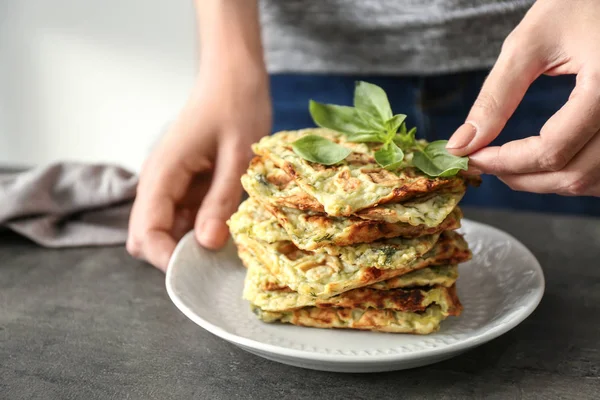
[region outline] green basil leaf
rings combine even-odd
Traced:
[[[375,117],[377,117],[383,121],[386,121],[393,117],[392,111],[386,94],[384,90],[378,86],[373,84],[361,81],[358,81],[355,86],[354,99],[354,106],[358,109],[365,111]]]
[[[430,176],[437,177],[447,177],[456,175],[459,171],[468,169],[468,157],[457,157],[447,152],[446,148],[447,140],[438,140],[428,144],[423,151],[419,151],[414,153],[412,161],[413,165],[423,172]]]
[[[366,126],[372,131],[380,131],[382,132],[386,130],[384,122],[378,118],[364,111],[354,107],[355,112],[357,116],[362,122]]]
[[[400,135],[406,135],[407,131],[406,130],[406,124],[407,123],[403,122],[400,127],[399,131],[397,133]],[[412,128],[415,129],[416,132],[416,128]]]
[[[371,131],[367,132],[361,132],[347,137],[348,142],[363,143],[371,143],[369,142],[381,143],[385,141],[385,133],[381,131]]]
[[[309,110],[315,124],[321,127],[326,128],[350,135],[360,132],[374,130],[358,114],[356,109],[353,107],[319,103],[310,99]]]
[[[345,147],[335,143],[323,137],[316,135],[306,135],[292,143],[292,148],[295,153],[304,159],[309,161],[326,165],[333,165],[345,159],[352,151]]]
[[[387,131],[395,135],[398,131],[400,127],[404,125],[404,122],[407,116],[403,114],[398,114],[396,115],[395,115],[390,119],[385,122],[385,124]]]
[[[377,163],[384,168],[389,169],[394,169],[399,167],[404,158],[404,153],[394,142],[390,142],[379,150],[375,152],[374,156]]]
[[[416,127],[414,127],[407,132],[406,131],[405,124],[402,124],[400,131],[393,139],[396,144],[405,150],[414,146],[416,141],[415,138],[416,131]],[[401,132],[404,131],[404,133]]]

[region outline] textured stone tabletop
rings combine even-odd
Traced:
[[[458,399],[475,398],[510,399],[600,399],[600,220],[467,209],[465,217],[491,224],[514,235],[533,251],[544,268],[547,286],[545,295],[536,311],[520,325],[503,336],[453,359],[419,369],[377,374],[352,375],[305,370],[278,364],[247,353],[201,329],[180,313],[170,301],[165,291],[163,274],[129,257],[122,247],[61,250],[42,249],[10,234],[0,234],[0,399],[301,399],[381,399],[412,398]]]

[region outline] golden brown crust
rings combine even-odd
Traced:
[[[324,207],[313,197],[301,190],[298,190],[288,196],[273,198],[270,200],[277,201],[278,206],[296,208],[305,211],[324,212]],[[276,186],[280,191],[284,191],[292,186],[296,185],[293,179],[288,174],[283,173],[283,169],[278,171],[268,171],[265,175],[266,181]],[[248,170],[249,172],[254,170],[265,171],[265,166],[264,165],[265,161],[262,157],[256,156],[251,161]],[[244,187],[248,192],[249,188]]]
[[[255,158],[249,171],[242,178],[242,183],[251,198],[245,202],[258,215],[266,211],[277,220],[298,247],[307,250],[315,250],[329,245],[346,246],[361,243],[370,243],[382,239],[398,237],[411,238],[436,234],[446,230],[459,229],[462,212],[456,205],[463,193],[426,196],[423,200],[428,202],[433,197],[433,204],[415,203],[408,203],[404,206],[389,207],[385,205],[361,211],[361,215],[345,217],[332,217],[322,212],[310,211],[311,205],[314,201],[281,170],[273,166],[272,162]],[[425,210],[438,206],[443,209],[427,216]]]
[[[470,260],[472,255],[464,238],[456,232],[448,231],[442,233],[436,245],[418,261],[396,269],[381,269],[374,267],[369,267],[362,271],[350,281],[331,282],[326,285],[327,292],[315,297],[328,298],[350,290],[375,284],[383,281],[387,281],[399,276],[424,268],[435,265],[458,264]],[[249,250],[270,272],[275,277],[279,277],[279,270],[269,263],[268,258],[258,242],[250,240],[248,242],[250,246]],[[287,257],[295,257],[296,252],[304,252],[298,249],[290,242],[280,244],[279,251]],[[319,266],[322,261],[316,259],[314,263],[304,263],[303,267],[309,269]],[[254,244],[259,247],[253,248]]]
[[[434,192],[437,193],[456,191],[466,187],[466,180],[461,178],[432,178],[424,176],[418,176],[410,171],[414,169],[407,168],[402,172],[412,175],[413,178],[409,185],[404,183],[405,178],[394,175],[395,179],[387,179],[387,186],[395,186],[392,190],[390,194],[379,199],[377,204],[370,205],[372,207],[389,203],[398,203],[415,199],[421,196],[427,196]],[[322,205],[316,206],[314,198],[307,194],[306,196],[295,200],[301,200],[302,204],[297,207],[304,210],[311,210],[316,211],[324,208]],[[282,169],[293,179],[302,186],[298,173],[291,162],[283,161],[278,167]],[[365,168],[360,171],[369,177],[378,176],[389,172],[382,168]],[[349,210],[339,215],[342,216],[349,216],[353,214],[353,210]],[[349,192],[358,188],[360,182],[354,182],[352,188]],[[347,179],[340,179],[340,176],[347,171],[343,171],[335,178],[344,181]],[[361,211],[366,210],[371,207],[367,207],[357,212],[359,216]],[[292,202],[288,202],[289,206],[293,206]]]
[[[462,313],[463,309],[462,303],[460,301],[456,292],[456,286],[452,285],[447,292],[448,299],[447,300],[451,307],[449,307],[447,311],[448,315],[458,316]]]
[[[394,333],[429,334],[438,331],[441,321],[445,319],[438,307],[433,306],[420,313],[399,312],[392,310],[379,310],[375,309],[363,310],[344,308],[330,308],[308,307],[296,310],[284,312],[266,312],[257,308],[253,310],[263,321],[271,323],[277,322],[288,323],[299,326],[327,329],[345,329],[364,330]]]
[[[411,288],[418,287],[439,286],[450,287],[454,285],[458,277],[458,266],[455,264],[443,264],[430,266],[414,270],[407,274],[395,277],[391,279],[373,284],[367,287],[379,290],[389,290],[399,288]]]
[[[367,286],[378,282],[385,281],[428,266],[444,264],[458,264],[469,260],[472,256],[470,250],[464,246],[455,246],[452,240],[447,239],[450,234],[454,234],[459,235],[454,232],[444,232],[441,237],[447,237],[442,242],[435,246],[433,250],[436,254],[432,257],[424,256],[422,261],[401,268],[384,270],[374,267],[367,268],[360,276],[359,281],[355,288]],[[350,289],[342,283],[330,283],[329,288],[330,292],[340,294]],[[445,262],[434,261],[445,258]]]
[[[389,290],[378,290],[367,288],[360,288],[349,291],[328,299],[316,299],[315,306],[321,308],[327,308],[334,307],[339,308],[364,309],[387,309],[408,312],[416,312],[425,311],[431,304],[438,304],[442,309],[443,315],[459,315],[461,311],[461,306],[453,286],[449,288],[437,286],[429,288],[395,289]]]
[[[252,146],[255,154],[271,161],[291,177],[297,185],[319,202],[330,216],[349,216],[362,210],[389,203],[400,203],[420,196],[447,191],[465,190],[467,182],[474,182],[473,178],[468,178],[460,174],[450,177],[434,177],[428,176],[410,164],[410,159],[416,149],[407,150],[406,161],[393,171],[388,171],[377,164],[372,156],[382,145],[350,142],[342,133],[320,128],[313,128],[296,131],[282,131],[264,138]],[[334,165],[324,165],[307,161],[293,151],[291,143],[306,135],[316,135],[341,144],[352,152],[347,158]]]
[[[307,250],[314,250],[332,244],[339,246],[346,246],[361,243],[370,243],[382,239],[398,237],[412,238],[436,234],[441,232],[461,228],[462,210],[456,207],[444,220],[440,225],[429,227],[423,224],[415,226],[407,223],[391,223],[375,220],[369,220],[352,217],[346,218],[348,224],[343,235],[336,235],[327,240],[314,241],[306,245],[295,240],[295,244]],[[318,230],[329,230],[334,223],[332,219],[325,214],[315,214],[305,217],[305,222],[307,226],[307,234],[313,234]],[[262,206],[273,215],[286,230],[290,228],[288,224],[292,224],[284,209],[272,205],[267,202],[261,203]]]
[[[355,215],[375,219],[381,213],[386,211],[377,208],[378,204],[397,203],[412,200],[429,198],[436,194],[450,192],[464,192],[468,184],[478,186],[481,181],[480,177],[472,176],[449,179],[443,178],[430,178],[417,175],[412,168],[407,168],[404,172],[413,179],[410,185],[401,185],[394,188],[391,194],[372,207],[358,211]],[[266,178],[268,182],[276,186],[281,192],[296,185],[295,179],[298,175],[292,164],[284,161],[280,166],[267,156],[257,155],[251,161],[248,171],[260,170],[267,171]],[[313,197],[305,191],[300,190],[291,195],[274,199],[280,206],[300,209],[300,210],[324,213],[324,207]],[[389,187],[399,183],[399,177],[382,168],[369,167],[360,170],[375,183],[386,183]],[[359,182],[346,183],[351,179],[347,171],[343,171],[335,178],[345,186],[349,186],[349,191],[355,190]],[[265,168],[265,162],[273,163],[275,168]]]

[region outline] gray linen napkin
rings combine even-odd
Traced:
[[[81,163],[57,163],[20,172],[0,172],[0,226],[14,231],[43,246],[50,247],[66,247],[112,245],[125,243],[127,235],[127,227],[130,208],[136,192],[137,178],[134,174],[120,167],[109,165],[93,165]]]

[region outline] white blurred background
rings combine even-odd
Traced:
[[[197,63],[194,10],[192,0],[52,0],[0,0],[0,166],[34,166],[62,160],[116,163],[137,172],[149,150],[168,122],[172,120],[187,97]]]

